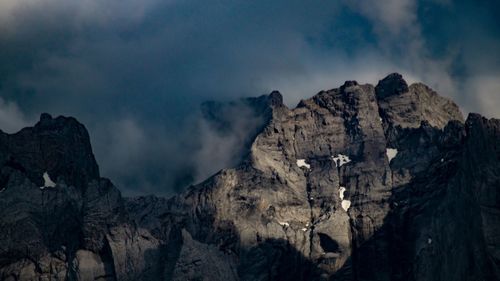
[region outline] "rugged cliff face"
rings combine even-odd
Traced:
[[[0,132],[0,161],[1,165],[0,186],[0,280],[103,280],[107,279],[136,280],[138,276],[147,276],[147,258],[156,259],[154,249],[158,248],[159,242],[147,232],[137,228],[129,222],[124,202],[119,192],[110,181],[99,177],[98,167],[91,150],[88,134],[85,128],[73,118],[59,117],[55,119],[45,113],[33,128],[26,128],[11,136]]]
[[[73,119],[43,115],[39,123],[16,134],[0,136],[1,183],[4,188],[0,195],[0,276],[6,280],[64,279],[75,280],[500,280],[500,249],[500,121],[470,114],[465,123],[457,105],[422,84],[408,85],[399,74],[390,74],[375,86],[348,81],[339,88],[321,92],[292,109],[285,107],[279,92],[245,101],[254,112],[262,114],[263,126],[252,127],[239,165],[221,172],[169,200],[152,196],[122,199],[119,192],[108,180],[100,178],[85,129]],[[203,109],[212,122],[222,130],[231,126],[231,121],[216,115],[226,105],[207,103]]]

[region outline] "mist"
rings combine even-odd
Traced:
[[[226,101],[267,94],[278,89],[290,107],[322,90],[337,87],[347,80],[375,84],[388,73],[399,72],[410,82],[421,81],[458,103],[464,112],[478,112],[490,118],[500,116],[500,35],[499,4],[490,1],[406,0],[402,1],[384,0],[369,8],[360,0],[326,1],[214,1],[210,3],[193,1],[120,1],[6,0],[0,3],[0,129],[11,133],[35,123],[42,112],[75,117],[89,129],[95,154],[103,176],[111,178],[126,195],[152,194],[173,195],[189,185],[200,181],[223,168],[237,165],[249,136],[243,132],[253,131],[263,122],[246,109],[222,112],[234,120],[231,130],[220,131],[204,117],[200,105],[207,100]]]

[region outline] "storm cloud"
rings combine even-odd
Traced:
[[[465,113],[472,111],[491,117],[500,117],[500,34],[499,5],[491,1],[413,0],[384,0],[375,2],[359,0],[325,1],[209,1],[147,0],[143,1],[91,0],[74,1],[58,0],[6,0],[0,3],[0,129],[11,132],[34,122],[41,112],[74,116],[89,128],[95,153],[104,176],[109,177],[127,194],[171,194],[215,172],[220,168],[235,164],[233,155],[240,150],[245,137],[238,130],[231,134],[221,134],[213,130],[200,118],[199,105],[206,100],[231,100],[249,96],[258,96],[278,89],[284,96],[285,102],[291,106],[321,90],[339,86],[345,80],[375,83],[389,72],[401,72],[409,82],[422,81],[457,102]],[[244,128],[254,126],[255,122],[242,122]]]

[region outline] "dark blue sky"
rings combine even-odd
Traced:
[[[87,0],[6,0],[0,2],[0,128],[10,133],[34,123],[41,112],[75,116],[89,128],[103,175],[111,178],[128,194],[158,193],[169,194],[188,178],[202,179],[219,168],[232,164],[230,159],[206,151],[231,155],[220,149],[238,141],[238,137],[229,139],[204,129],[197,118],[198,104],[207,99],[225,100],[264,94],[276,89],[282,92],[286,103],[292,106],[302,98],[310,97],[320,90],[337,87],[345,80],[374,83],[390,72],[401,72],[409,82],[422,81],[443,95],[454,99],[462,108],[465,114],[472,111],[491,117],[500,117],[500,10],[498,1],[406,0],[365,1],[359,0],[327,1],[267,1]],[[202,144],[194,142],[194,138],[203,140]]]

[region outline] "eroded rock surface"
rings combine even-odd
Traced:
[[[151,196],[124,199],[110,181],[100,178],[84,128],[73,119],[43,115],[40,123],[17,134],[0,136],[1,183],[6,187],[0,194],[1,220],[0,276],[6,280],[36,280],[40,279],[75,280],[499,280],[500,250],[500,120],[487,119],[472,113],[465,122],[456,104],[422,84],[408,85],[399,74],[390,74],[375,86],[348,81],[339,88],[321,92],[292,109],[285,106],[278,92],[232,104],[248,106],[251,114],[262,114],[262,123],[252,124],[244,138],[240,164],[222,170],[205,181],[170,199]],[[231,110],[231,104],[206,103],[203,112],[220,131],[232,129],[235,124],[219,116],[218,112]],[[55,187],[40,189],[45,171],[56,183]],[[44,145],[51,151],[35,148],[49,135],[51,141]],[[62,167],[59,162],[76,164]]]
[[[0,280],[136,280],[148,277],[153,278],[160,243],[146,230],[139,229],[128,218],[124,202],[119,191],[109,180],[99,177],[98,168],[91,150],[88,134],[85,128],[73,118],[58,117],[54,119],[47,114],[43,114],[39,122],[33,128],[25,128],[16,134],[10,135],[0,132],[0,163],[1,167],[0,182],[0,253]],[[44,174],[48,174],[55,185],[44,186]]]

